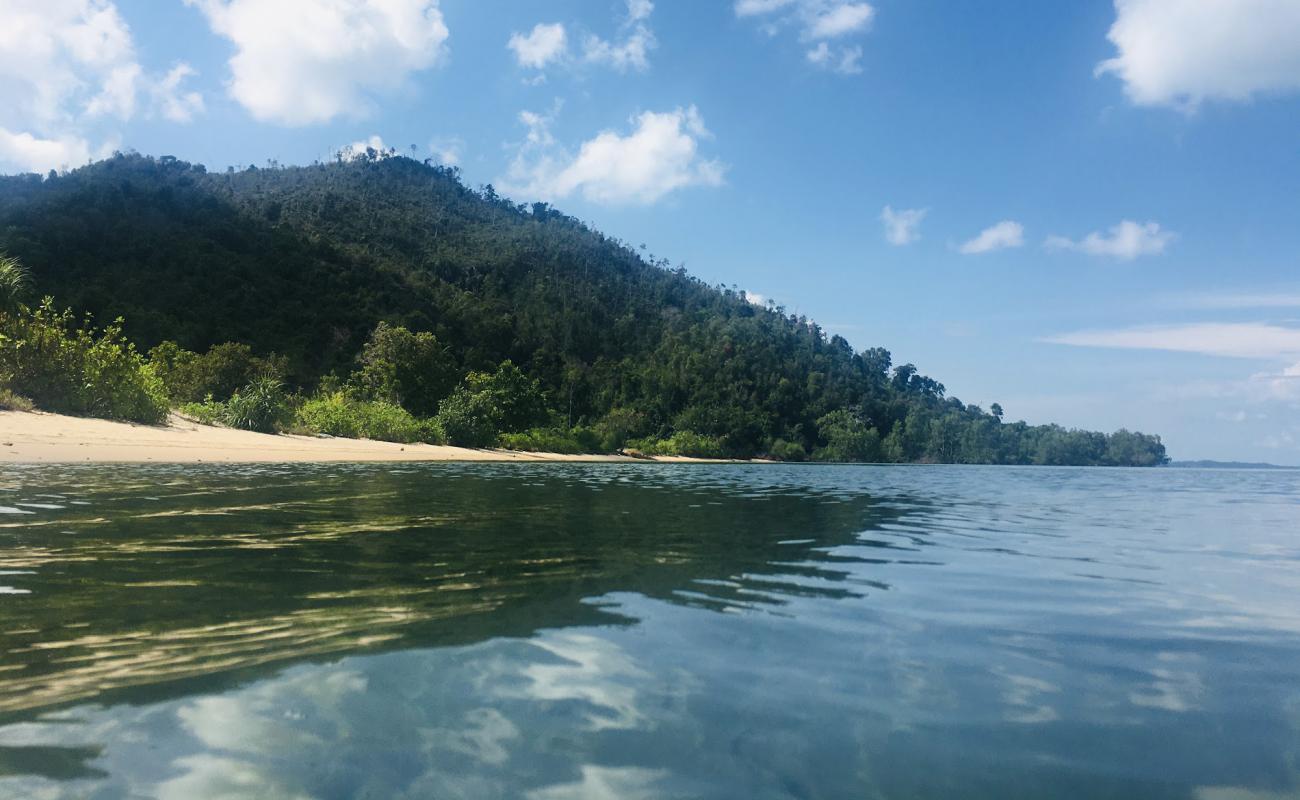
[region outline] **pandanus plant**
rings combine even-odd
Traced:
[[[13,315],[25,309],[24,301],[30,284],[29,274],[17,259],[0,253],[0,314],[7,315]]]

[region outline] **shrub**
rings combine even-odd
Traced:
[[[473,372],[466,377],[465,386],[469,391],[483,395],[494,409],[499,429],[508,432],[522,431],[544,423],[547,418],[545,397],[538,380],[530,378],[510,361],[506,360],[501,363],[494,373]]]
[[[209,395],[203,402],[189,403],[182,404],[178,409],[179,413],[198,422],[209,425],[226,425],[226,404],[215,400]]]
[[[465,447],[490,447],[496,440],[500,429],[502,415],[489,394],[462,386],[456,390],[440,404],[438,413],[434,421],[443,439],[450,444]]]
[[[600,437],[589,428],[578,427],[570,430],[559,428],[535,428],[522,432],[501,434],[498,439],[498,445],[506,449],[537,452],[548,452],[572,454],[601,452]]]
[[[818,461],[859,462],[876,462],[882,459],[882,445],[879,432],[851,412],[841,409],[825,415],[817,420],[817,431],[826,444],[815,451],[814,456]]]
[[[19,411],[30,411],[34,410],[34,405],[29,399],[16,394],[6,388],[0,388],[0,410]]]
[[[231,427],[265,433],[274,433],[288,418],[288,402],[283,385],[279,380],[271,378],[257,378],[235,393],[224,406],[224,422]]]
[[[313,432],[348,438],[359,438],[408,443],[421,441],[437,443],[440,439],[430,421],[417,419],[401,407],[388,402],[359,400],[348,396],[345,392],[337,391],[327,394],[320,394],[308,400],[298,409],[295,422],[297,427]]]
[[[799,462],[804,461],[807,457],[806,449],[800,444],[782,439],[776,439],[768,449],[769,457],[782,461]]]
[[[621,449],[630,440],[648,434],[646,415],[632,409],[617,407],[612,409],[593,427],[600,438],[600,450],[611,452]]]
[[[186,350],[173,341],[164,341],[149,351],[149,359],[155,370],[163,380],[169,395],[176,402],[199,402],[210,396],[224,401],[259,378],[282,380],[287,369],[286,358],[272,354],[266,357],[255,356],[247,344],[228,342],[215,345],[202,354]]]
[[[34,311],[20,310],[4,316],[4,331],[0,335],[0,385],[29,398],[37,407],[58,412],[158,424],[166,419],[170,407],[163,384],[150,365],[122,335],[120,319],[98,332],[87,322],[77,326],[70,311],[57,312],[48,297]]]
[[[648,455],[682,456],[704,458],[721,458],[725,456],[725,446],[719,437],[706,436],[689,431],[678,431],[668,438],[660,439],[651,439],[629,442],[630,447]]]

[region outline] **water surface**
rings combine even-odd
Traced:
[[[1181,798],[1263,800],[1300,797],[1300,472],[1038,468],[491,464],[487,465],[6,467],[0,470],[0,798],[321,798]]]

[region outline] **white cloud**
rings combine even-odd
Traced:
[[[805,32],[806,37],[813,40],[835,38],[863,31],[869,26],[874,16],[874,8],[866,3],[841,3],[813,13]]]
[[[338,154],[343,160],[353,160],[366,157],[369,150],[374,150],[379,158],[388,158],[390,149],[379,135],[372,135],[366,139],[353,142],[339,149]]]
[[[736,0],[732,8],[737,17],[768,18],[762,27],[772,35],[784,27],[798,27],[800,40],[812,44],[805,52],[806,60],[817,67],[848,75],[861,73],[862,69],[859,63],[863,53],[861,46],[831,43],[842,38],[868,31],[875,16],[874,7],[867,3],[848,0]]]
[[[509,39],[507,47],[514,52],[517,63],[522,67],[542,69],[552,62],[563,58],[567,50],[567,35],[564,25],[560,23],[536,24],[529,34],[514,33]]]
[[[763,15],[785,8],[793,4],[796,0],[737,0],[734,6],[735,14],[740,17]]]
[[[159,81],[151,89],[156,104],[163,116],[171,121],[183,123],[191,121],[195,115],[203,113],[205,107],[203,98],[198,92],[182,90],[180,84],[187,78],[197,73],[187,64],[182,63],[175,66]]]
[[[0,127],[0,162],[14,165],[22,171],[42,172],[51,169],[78,166],[92,160],[90,147],[85,140],[77,137],[68,137],[60,139],[48,139],[38,138],[27,132],[13,132]]]
[[[1130,220],[1124,220],[1109,229],[1109,235],[1098,232],[1089,233],[1084,239],[1077,241],[1058,235],[1049,236],[1044,245],[1050,249],[1073,250],[1096,256],[1108,256],[1123,260],[1132,260],[1143,255],[1156,255],[1162,253],[1176,235],[1161,228],[1160,224],[1150,221],[1141,224]]]
[[[807,60],[814,65],[843,74],[859,74],[862,70],[860,60],[864,50],[859,46],[832,48],[827,42],[821,41],[806,53]]]
[[[654,8],[653,0],[627,0],[628,19],[633,22],[648,19]]]
[[[648,53],[658,45],[647,21],[654,7],[650,0],[627,0],[627,18],[623,24],[621,33],[624,38],[620,41],[607,41],[595,35],[588,36],[584,43],[584,58],[587,62],[608,65],[621,72],[632,70],[643,71],[649,67]]]
[[[0,0],[0,139],[0,162],[23,169],[38,170],[79,165],[117,139],[113,126],[138,115],[143,96],[148,113],[156,111],[171,120],[186,121],[203,108],[197,93],[183,91],[179,84],[194,72],[185,64],[179,64],[162,79],[146,74],[138,62],[130,30],[115,4],[106,0]],[[91,146],[92,137],[102,144]]]
[[[1107,36],[1118,51],[1116,56],[1097,65],[1096,74],[1112,73],[1119,77],[1131,102],[1151,106],[1163,105],[1191,109],[1206,99],[1245,101],[1256,95],[1300,90],[1300,3],[1287,0],[1116,0],[1116,19]]]
[[[1022,246],[1024,242],[1024,229],[1020,223],[1010,220],[1003,220],[983,230],[975,237],[962,244],[958,250],[963,254],[979,254],[1007,248],[1014,248]]]
[[[429,141],[429,149],[435,161],[446,166],[456,166],[461,162],[465,144],[463,140],[458,137],[436,138]]]
[[[229,62],[232,74],[228,92],[258,120],[288,125],[303,125],[326,122],[340,116],[358,116],[368,109],[372,93],[397,90],[412,73],[434,66],[442,53],[449,33],[435,0],[204,0],[184,0],[200,9],[214,32],[231,40],[237,50]]]
[[[644,112],[631,120],[635,128],[626,135],[607,129],[581,145],[576,156],[559,147],[550,131],[551,118],[527,111],[520,113],[520,121],[528,127],[527,137],[519,147],[507,177],[498,182],[506,193],[551,200],[567,197],[577,193],[592,202],[609,204],[652,203],[676,189],[692,186],[716,186],[722,184],[724,168],[720,162],[699,155],[699,140],[711,138],[695,106],[667,112]]]
[[[1147,326],[1108,330],[1081,331],[1049,337],[1044,340],[1051,343],[1106,348],[1161,350],[1238,358],[1263,359],[1288,359],[1300,356],[1300,329],[1264,323],[1194,323],[1182,325]]]
[[[929,209],[902,209],[895,211],[892,207],[887,205],[881,212],[880,218],[884,226],[886,240],[892,245],[901,246],[920,240],[919,227]]]

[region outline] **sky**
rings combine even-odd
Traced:
[[[523,202],[542,200],[711,283],[734,286],[809,318],[861,348],[883,345],[968,403],[1001,403],[1009,418],[1110,431],[1122,427],[1161,434],[1172,456],[1300,464],[1300,6],[1298,0],[1124,0],[1087,2],[896,0],[0,0],[0,173],[68,169],[122,149],[177,157],[210,167],[303,164],[374,146],[459,167],[466,181]]]

